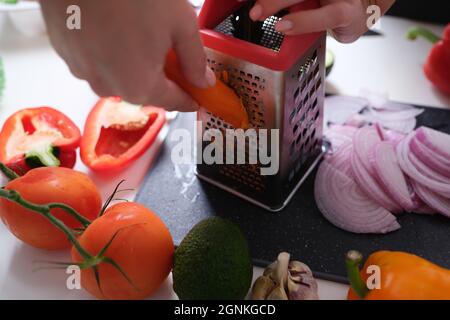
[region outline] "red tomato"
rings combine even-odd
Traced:
[[[173,262],[174,245],[170,232],[159,217],[151,211],[143,206],[135,203],[121,203],[113,206],[107,210],[103,216],[95,220],[85,231],[79,239],[81,246],[92,255],[97,255],[117,232],[117,235],[104,255],[117,263],[128,276],[139,290],[136,290],[118,270],[111,265],[103,262],[98,266],[101,289],[99,289],[93,269],[83,269],[81,276],[82,287],[99,299],[142,299],[152,294],[168,276],[172,268]],[[72,258],[74,262],[82,262],[83,260],[75,249],[72,249]]]
[[[70,169],[59,167],[44,167],[31,170],[23,176],[11,181],[6,185],[5,189],[17,191],[25,200],[38,204],[45,204],[57,202],[65,204],[73,208],[83,216],[90,220],[96,219],[101,209],[102,203],[100,194],[97,188],[87,175]],[[0,216],[3,222],[15,236],[24,242],[34,247],[51,250],[61,249],[71,247],[65,235],[46,219],[35,212],[24,208],[6,199],[0,199]],[[51,213],[71,228],[80,228],[81,224],[62,209],[52,209]]]

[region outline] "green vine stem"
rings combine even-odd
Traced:
[[[359,268],[363,258],[362,254],[358,251],[352,250],[347,253],[345,261],[347,272],[348,279],[352,288],[358,296],[363,300],[369,292],[369,290],[361,277],[360,270]]]
[[[428,40],[432,43],[436,43],[441,40],[440,37],[439,37],[427,29],[422,27],[414,27],[409,30],[407,34],[407,38],[410,40],[415,40],[418,38],[417,37],[421,36]]]
[[[17,173],[12,170],[3,163],[0,162],[0,171],[5,175],[7,179],[11,181],[16,179],[20,177]]]
[[[80,245],[72,231],[60,220],[55,217],[50,213],[51,205],[55,208],[55,205],[59,208],[67,209],[69,207],[63,204],[59,204],[42,205],[35,204],[28,201],[21,197],[17,191],[13,190],[0,189],[0,197],[8,200],[18,204],[25,208],[33,211],[43,216],[48,219],[51,223],[65,234],[70,242],[72,243],[79,253],[84,259],[90,259],[91,257],[87,251]],[[76,212],[75,210],[70,208],[71,213]],[[82,217],[78,213],[76,215]]]
[[[79,222],[82,224],[83,228],[87,228],[91,223],[91,221],[80,214],[74,209],[71,207],[61,203],[50,203],[46,205],[51,209],[58,208],[65,210],[69,215],[73,217]]]
[[[103,215],[112,201],[113,201],[115,196],[119,191],[120,186],[125,182],[125,180],[121,180],[116,186],[112,193],[105,202],[98,216],[100,217],[103,216]]]
[[[60,220],[55,217],[51,214],[51,209],[59,208],[64,210],[79,221],[84,225],[88,226],[91,222],[83,217],[74,209],[62,203],[52,203],[44,205],[36,204],[28,201],[21,197],[17,191],[13,190],[0,189],[0,197],[9,200],[46,218],[57,228],[64,233],[83,259],[83,263],[55,263],[61,265],[78,265],[81,269],[92,268],[94,272],[98,286],[101,292],[100,278],[98,266],[102,263],[106,263],[111,265],[132,285],[134,289],[139,291],[139,288],[133,283],[131,279],[121,267],[112,259],[104,255],[113,241],[119,233],[119,232],[128,227],[121,228],[116,232],[104,247],[97,255],[93,256],[84,249],[78,241],[75,233]]]

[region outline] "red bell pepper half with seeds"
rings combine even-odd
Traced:
[[[23,174],[33,168],[45,166],[60,166],[70,168],[74,167],[76,160],[76,149],[78,148],[81,138],[80,130],[77,127],[67,116],[55,109],[49,107],[26,108],[17,112],[10,116],[5,122],[0,133],[0,161],[15,171],[19,174]]]
[[[89,168],[95,171],[115,171],[123,169],[129,165],[146,151],[154,141],[165,122],[165,110],[156,107],[131,105],[117,97],[101,98],[90,113],[87,119],[81,143],[81,159]]]

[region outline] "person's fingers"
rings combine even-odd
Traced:
[[[159,94],[159,96],[156,102],[157,105],[162,106],[169,111],[177,110],[176,111],[188,112],[197,111],[199,108],[198,104],[186,93],[177,85],[173,82],[168,79],[164,77],[157,89]]]
[[[352,20],[353,7],[348,2],[336,2],[317,9],[302,11],[287,15],[274,27],[278,32],[282,32],[287,35],[291,35],[315,32],[346,26],[350,24]]]
[[[65,60],[66,63],[72,75],[79,79],[84,80],[86,80],[86,77],[85,72],[83,72],[81,67],[80,64],[75,61],[71,61]]]
[[[250,11],[250,15],[251,19],[255,21],[258,20],[262,21],[280,11],[280,10],[288,8],[295,4],[305,1],[303,0],[279,0],[275,1],[271,0],[258,0]]]
[[[110,86],[98,76],[93,76],[95,77],[90,76],[87,80],[91,88],[99,97],[104,97],[115,96],[118,94],[112,90]]]
[[[175,110],[180,111],[197,111],[199,107],[195,101],[186,93],[174,83],[166,78],[164,73],[160,72],[151,83],[147,83],[147,87],[145,91],[145,95],[142,94],[142,90],[136,93],[136,90],[123,87],[118,94],[120,96],[126,101],[134,104],[145,105],[152,105],[162,107],[169,111]]]
[[[188,81],[194,85],[201,88],[207,88],[215,85],[216,79],[214,72],[207,66],[206,59],[206,55],[200,37],[195,14],[191,17],[189,17],[188,23],[181,28],[175,33],[173,46],[180,64],[181,70]]]

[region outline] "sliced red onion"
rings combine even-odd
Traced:
[[[349,164],[351,160],[352,152],[352,142],[348,142],[343,145],[334,153],[331,156],[327,157],[325,161],[334,168],[339,171],[343,173],[350,178],[354,177],[353,176],[352,170]]]
[[[326,137],[330,142],[333,148],[333,150],[335,150],[339,149],[342,145],[353,141],[353,137],[358,128],[348,126],[336,125],[332,125],[326,130],[325,135]]]
[[[383,139],[390,142],[395,146],[401,141],[405,138],[406,135],[402,133],[392,130],[386,130],[384,133],[384,135]]]
[[[398,132],[394,130],[385,130],[379,123],[375,123],[374,126],[377,130],[378,133],[381,138],[382,141],[386,141],[391,143],[395,146],[402,140],[404,139],[406,135],[400,132]]]
[[[324,106],[324,122],[326,126],[330,123],[337,124],[343,124],[350,117],[355,114],[359,113],[363,108],[367,106],[367,100],[362,98],[351,97],[343,96],[330,96],[325,99]]]
[[[448,159],[450,158],[450,135],[444,133],[439,131],[434,130],[430,128],[424,127],[420,127],[416,132],[416,138],[437,153]]]
[[[386,104],[388,100],[388,94],[384,92],[385,93],[376,92],[372,90],[365,89],[361,89],[360,92],[360,96],[364,97],[367,101],[370,107],[377,108],[382,108],[382,106]]]
[[[370,160],[370,156],[375,148],[381,141],[380,135],[374,126],[367,126],[361,128],[355,133],[353,141],[353,151],[358,157],[361,162],[364,166],[367,171],[372,174],[374,173]]]
[[[408,187],[407,181],[398,163],[395,148],[390,142],[381,142],[376,147],[374,151],[374,156],[372,160],[372,164],[378,178],[377,180],[385,191],[404,209],[409,212],[413,211],[416,207],[412,199],[412,195]]]
[[[319,209],[326,219],[336,226],[347,231],[357,233],[386,233],[394,231],[400,228],[400,226],[393,215],[366,196],[353,179],[342,173],[326,162],[323,162],[319,168],[316,178],[315,185],[315,197],[317,205]]]
[[[353,140],[353,137],[357,130],[357,128],[351,126],[339,125],[331,125],[327,131],[325,132],[331,132],[340,134],[345,136],[352,140]]]
[[[396,111],[400,111],[412,109],[417,109],[414,106],[402,103],[401,103],[388,100],[383,103],[377,106],[374,106],[372,107],[378,110]]]
[[[410,148],[413,154],[422,162],[433,170],[445,177],[450,178],[450,158],[447,158],[436,152],[421,142],[415,137],[411,140],[410,144]]]
[[[428,206],[429,205],[424,204],[418,207],[418,208],[414,210],[414,213],[419,214],[428,215],[432,215],[436,214],[436,210],[433,209]]]
[[[450,198],[445,198],[426,187],[420,184],[421,183],[414,182],[413,185],[416,192],[425,203],[431,208],[445,216],[450,218]]]
[[[419,171],[417,167],[411,162],[411,158],[415,156],[410,152],[409,145],[411,141],[414,136],[414,133],[411,133],[402,141],[398,144],[397,149],[397,156],[399,164],[405,174],[409,176],[413,180],[418,183],[426,186],[433,191],[445,197],[450,197],[450,184],[445,182],[437,181],[429,177],[423,173]]]
[[[364,114],[363,115],[367,121],[373,124],[376,123],[380,123],[383,127],[400,132],[404,133],[408,133],[414,130],[417,124],[417,122],[416,118],[410,118],[399,121],[397,120],[380,120],[380,119],[369,112]]]
[[[370,110],[373,116],[381,122],[388,121],[388,122],[393,121],[399,121],[411,119],[416,117],[424,112],[424,109],[414,108],[410,108],[412,109],[407,109],[399,111],[392,111],[388,110],[383,111],[371,109]]]
[[[354,151],[351,160],[351,165],[354,179],[360,188],[372,199],[381,206],[394,213],[398,213],[403,212],[403,208],[399,205],[385,193],[374,177],[375,173],[370,174]]]
[[[417,125],[417,121],[416,118],[409,118],[411,119],[407,119],[400,121],[384,121],[383,124],[388,128],[402,133],[407,134],[411,132],[415,129]]]
[[[344,124],[347,126],[356,127],[354,128],[359,128],[364,126],[367,125],[367,121],[366,121],[365,117],[360,114],[355,114],[346,120]]]
[[[446,177],[447,176],[442,175],[428,166],[417,158],[415,154],[411,151],[410,147],[412,139],[411,139],[410,143],[408,146],[409,150],[408,153],[408,157],[410,161],[416,168],[419,172],[429,178],[439,182],[446,183],[450,186],[450,178]]]

